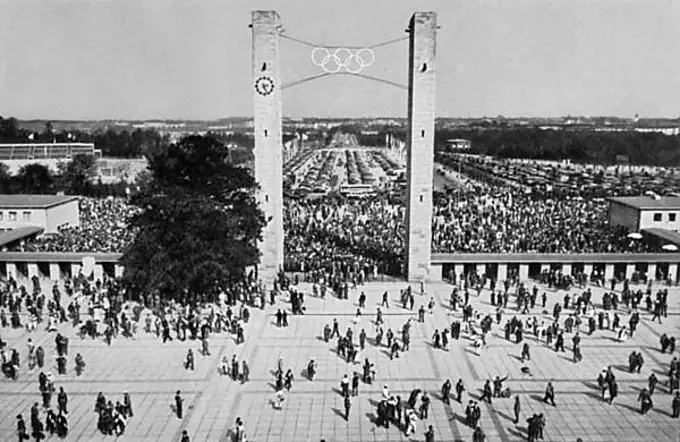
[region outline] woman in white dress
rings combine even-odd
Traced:
[[[221,362],[221,374],[225,376],[229,376],[229,361],[227,356],[226,355],[222,357]]]
[[[622,326],[617,335],[617,340],[622,343],[626,341],[629,335],[629,333],[626,326]]]
[[[276,392],[273,404],[274,409],[281,410],[282,408],[282,403],[285,399],[285,394],[283,389]]]

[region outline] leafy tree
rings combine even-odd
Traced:
[[[62,166],[60,163],[60,174],[62,175],[63,185],[71,194],[80,194],[84,193],[89,185],[96,175],[97,169],[96,159],[91,155],[80,154],[74,156],[71,161]]]
[[[227,164],[228,150],[213,137],[190,136],[149,156],[149,168],[153,179],[138,193],[132,197],[132,203],[141,208],[141,212],[130,219],[131,228],[139,229],[135,240],[125,252],[121,262],[125,267],[124,280],[132,290],[147,294],[158,292],[165,297],[180,298],[194,302],[200,299],[213,299],[221,288],[225,288],[244,277],[246,267],[257,265],[260,257],[256,242],[261,238],[263,228],[267,222],[255,199],[256,182],[246,169]]]
[[[9,167],[5,163],[0,163],[0,193],[7,194],[12,193],[13,191],[14,180],[9,171]]]
[[[150,150],[162,144],[167,144],[167,137],[163,136],[154,129],[136,129],[132,132],[125,130],[118,130],[109,129],[105,131],[96,131],[92,138],[96,148],[101,149],[103,156],[125,158],[139,158],[143,156]]]
[[[36,163],[32,163],[24,166],[20,169],[17,175],[17,180],[20,192],[30,194],[44,194],[51,193],[54,179],[50,170],[44,165]]]
[[[140,190],[144,189],[152,182],[153,176],[150,171],[144,170],[138,174],[135,178],[131,191],[136,192],[138,188]]]
[[[10,143],[25,142],[28,135],[27,132],[19,128],[18,121],[14,117],[6,118],[0,117],[0,142],[5,143]]]

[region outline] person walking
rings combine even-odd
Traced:
[[[530,355],[530,350],[529,345],[526,341],[523,346],[522,352],[521,355],[521,362],[524,362],[525,359],[530,361],[531,360]]]
[[[68,414],[67,406],[68,402],[68,397],[63,387],[60,387],[60,391],[59,391],[57,399],[58,407],[58,413],[61,413]]]
[[[649,392],[650,396],[654,394],[655,388],[658,381],[658,379],[654,373],[653,373],[649,376],[648,381]]]
[[[456,401],[457,399],[457,402],[462,404],[462,394],[465,390],[465,388],[463,382],[461,378],[459,378],[455,387],[457,396]]]
[[[648,411],[652,409],[653,405],[652,399],[647,389],[643,389],[640,393],[637,400],[639,402],[641,402],[640,414],[645,415]]]
[[[345,375],[341,381],[341,393],[343,397],[348,397],[349,395],[350,380],[349,380],[347,375]]]
[[[477,426],[473,434],[473,442],[485,442],[485,434],[481,428],[482,427]]]
[[[351,406],[351,402],[349,396],[350,395],[346,395],[344,400],[345,414],[345,418],[347,422],[349,418],[349,416]]]
[[[175,402],[177,417],[180,419],[184,418],[183,417],[183,401],[184,401],[179,390],[176,392],[175,398]]]
[[[555,395],[554,390],[554,388],[551,382],[548,382],[543,400],[544,403],[550,403],[555,407],[556,405],[554,399]]]
[[[195,370],[194,359],[194,355],[192,349],[189,349],[186,356],[185,363],[185,369],[194,371]]]
[[[442,399],[444,403],[449,404],[450,404],[450,400],[449,397],[451,390],[452,387],[451,382],[448,378],[443,385],[442,388]]]
[[[425,442],[435,442],[434,434],[434,430],[432,425],[430,425],[427,432],[423,435],[425,435]]]
[[[124,390],[123,397],[123,407],[125,411],[125,413],[128,417],[132,417],[134,415],[133,413],[133,409],[130,396],[128,392]]]
[[[610,394],[609,401],[610,406],[618,395],[618,383],[614,380],[612,380],[609,384],[609,392]]]
[[[677,419],[680,415],[680,392],[676,391],[676,393],[673,399],[672,404],[672,418]]]
[[[480,397],[480,402],[482,402],[486,399],[488,399],[488,403],[492,404],[492,392],[491,385],[489,380],[487,380],[484,385],[483,388],[483,394],[481,398]]]
[[[513,408],[515,417],[514,423],[518,425],[520,417],[521,412],[521,408],[520,399],[519,395],[516,395],[514,400],[514,404]]]
[[[358,396],[359,388],[359,376],[357,372],[354,372],[354,374],[352,378],[352,382],[351,395],[354,396]]]
[[[31,438],[30,437],[27,432],[27,427],[22,415],[20,414],[21,415],[17,415],[17,435],[19,439],[19,442],[23,442],[24,440],[28,440]]]
[[[241,376],[240,374],[242,384],[248,382],[249,380],[249,367],[246,361],[244,359],[242,362]]]
[[[415,434],[417,429],[416,427],[417,421],[417,416],[414,410],[410,409],[407,413],[407,418],[406,419],[407,423],[406,427],[405,432],[406,437],[410,437],[411,434]]]

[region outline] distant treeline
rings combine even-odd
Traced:
[[[625,156],[631,164],[650,165],[680,166],[680,136],[671,136],[655,132],[646,133],[633,131],[613,132],[599,132],[591,130],[546,130],[535,128],[502,127],[484,128],[479,127],[462,129],[437,129],[435,136],[436,151],[446,151],[446,141],[452,139],[469,139],[472,143],[472,153],[488,155],[499,158],[517,158],[551,160],[561,160],[568,159],[574,162],[586,163],[613,164],[618,156]],[[362,145],[378,147],[385,147],[385,138],[388,133],[401,140],[406,140],[406,131],[386,128],[375,134],[362,134],[360,126],[344,125],[332,129],[326,138],[330,140],[335,132],[342,131],[356,134],[358,142]]]
[[[0,117],[0,143],[64,143],[69,142],[94,143],[96,149],[100,149],[103,156],[119,158],[141,158],[154,149],[159,149],[170,143],[169,138],[161,134],[153,128],[129,130],[125,128],[110,128],[89,133],[75,130],[54,131],[51,123],[46,123],[44,129],[37,133],[20,128],[18,121],[14,118],[6,118]],[[223,136],[216,134],[212,134],[226,145],[232,143],[241,147],[233,150],[234,161],[238,163],[247,161],[249,154],[240,150],[252,150],[253,141],[252,137],[245,134],[237,133]]]
[[[568,159],[575,162],[589,162],[603,164],[612,164],[617,156],[626,156],[631,164],[651,165],[680,166],[680,136],[670,136],[659,133],[644,133],[632,131],[616,132],[598,132],[591,130],[543,130],[538,128],[496,127],[475,127],[462,129],[437,129],[435,136],[436,150],[446,150],[446,140],[458,138],[469,139],[472,143],[472,152],[502,158],[517,158],[555,160]],[[154,149],[161,148],[169,143],[169,139],[154,129],[116,129],[98,130],[91,134],[78,131],[68,131],[54,132],[49,121],[41,133],[33,133],[20,128],[16,119],[0,117],[0,143],[43,142],[93,142],[104,156],[124,158],[140,158]],[[385,138],[388,133],[401,140],[407,139],[405,130],[385,126],[374,133],[362,133],[362,126],[358,125],[342,125],[329,130],[324,141],[329,142],[337,131],[356,134],[360,146],[385,147]],[[227,135],[211,134],[226,145],[233,144],[239,145],[231,153],[233,163],[241,164],[252,160],[253,137],[249,134],[236,133]]]
[[[169,142],[167,137],[163,137],[155,129],[137,129],[130,131],[124,129],[118,130],[111,129],[94,131],[94,133],[88,133],[76,130],[66,130],[58,132],[54,131],[51,123],[46,123],[43,131],[37,133],[20,128],[17,120],[13,118],[0,118],[0,143],[64,143],[68,142],[95,143],[95,148],[101,150],[103,156],[123,158],[140,158],[151,148],[158,148],[161,144]]]
[[[631,131],[619,132],[598,132],[590,130],[543,130],[536,128],[510,128],[501,130],[439,130],[436,134],[437,150],[446,150],[446,140],[458,138],[469,139],[472,143],[472,152],[502,158],[518,158],[552,160],[570,159],[575,162],[607,164],[612,164],[617,156],[627,156],[631,164],[675,166],[680,166],[680,137],[665,135],[661,133],[644,133]]]

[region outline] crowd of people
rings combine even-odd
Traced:
[[[265,308],[265,292],[262,285],[252,280],[236,283],[216,299],[166,300],[155,294],[133,296],[122,288],[118,280],[110,278],[93,281],[81,273],[74,278],[64,280],[63,291],[57,282],[46,291],[38,278],[33,276],[30,290],[12,278],[0,281],[0,328],[25,329],[29,336],[27,344],[25,365],[28,373],[41,370],[38,376],[39,390],[42,400],[42,408],[36,402],[30,410],[30,436],[23,415],[17,415],[17,434],[21,440],[46,438],[45,432],[64,438],[68,435],[67,395],[61,387],[57,396],[58,410],[52,410],[52,397],[59,377],[68,373],[69,339],[58,332],[58,325],[65,324],[72,326],[81,339],[101,339],[110,346],[115,339],[136,339],[140,328],[163,343],[176,339],[183,341],[188,339],[200,342],[203,356],[210,356],[209,341],[211,335],[231,335],[238,346],[245,341],[245,329],[250,317],[249,307]],[[128,421],[133,416],[131,396],[125,391],[121,401],[108,400],[101,392],[96,398],[97,428],[103,435],[123,435]],[[23,371],[21,351],[2,339],[0,333],[0,357],[5,378],[16,381]],[[42,330],[54,334],[54,356],[57,368],[56,377],[45,369],[51,365],[45,362],[46,352],[42,345],[36,346],[30,336]],[[234,354],[230,367],[222,364],[223,374],[245,383],[249,379],[249,368],[245,359],[239,364]],[[81,376],[86,365],[82,355],[78,352],[73,359],[73,368],[77,376]],[[194,371],[196,363],[191,349],[183,366]],[[182,419],[181,401],[176,399],[176,415]],[[241,423],[234,434],[245,434]],[[183,442],[189,441],[188,435],[183,435]],[[275,303],[275,295],[271,294],[271,303]]]
[[[330,198],[323,198],[315,200],[287,200],[284,209],[285,251],[285,271],[306,272],[322,268],[328,268],[331,263],[339,260],[358,264],[378,267],[378,273],[395,274],[400,270],[399,264],[404,246],[403,208],[381,199],[349,202]]]
[[[606,200],[525,192],[510,187],[467,180],[466,186],[451,194],[435,194],[432,223],[432,250],[436,253],[596,253],[647,252],[651,250],[643,240],[629,237],[624,229],[608,226]],[[401,202],[386,196],[354,201],[331,196],[316,199],[286,199],[284,205],[285,251],[285,271],[305,272],[328,267],[334,262],[373,268],[380,274],[399,275],[403,273],[406,210]],[[20,246],[18,250],[50,252],[106,252],[121,253],[134,239],[135,231],[128,227],[127,220],[140,210],[123,198],[96,199],[83,197],[80,201],[80,226],[65,228],[55,235],[45,235]]]
[[[442,196],[436,200],[433,218],[433,252],[440,253],[603,253],[647,252],[645,242],[627,237],[628,231],[608,227],[608,204],[602,199],[585,199],[577,197],[554,198],[550,195],[519,192],[513,189],[479,183],[471,183],[468,188],[453,196]]]
[[[651,251],[646,243],[638,239],[629,238],[625,229],[608,227],[606,202],[602,200],[586,200],[576,197],[554,199],[544,195],[527,194],[510,189],[471,182],[468,188],[454,195],[440,195],[436,198],[433,216],[432,250],[436,253],[641,253]],[[329,262],[340,257],[377,266],[382,274],[400,274],[403,260],[405,227],[405,208],[380,197],[371,200],[355,201],[341,201],[329,198],[286,201],[284,217],[286,236],[286,270],[303,272],[327,266]]]
[[[60,388],[57,411],[51,409],[52,396],[60,375],[65,374],[67,364],[58,363],[69,354],[69,342],[48,320],[72,324],[84,339],[136,339],[138,327],[162,344],[173,339],[199,341],[202,356],[210,356],[209,338],[230,334],[237,345],[241,344],[253,309],[265,309],[267,290],[253,279],[240,282],[214,299],[165,300],[156,294],[131,298],[114,279],[92,281],[82,275],[64,282],[64,294],[56,283],[48,294],[35,277],[31,291],[11,279],[0,286],[0,316],[13,319],[1,321],[3,327],[26,327],[30,335],[36,330],[26,318],[32,318],[49,333],[53,331],[58,369],[56,378],[50,373],[41,372],[38,377],[42,399],[42,418],[39,405],[31,410],[31,434],[40,441],[46,430],[59,436],[68,434],[67,394]],[[486,275],[469,273],[455,276],[448,308],[452,324],[434,332],[432,347],[437,351],[449,351],[449,342],[469,342],[473,353],[479,355],[486,347],[494,328],[509,341],[521,347],[522,372],[530,372],[531,351],[526,335],[532,334],[534,345],[553,348],[556,353],[565,352],[565,340],[571,335],[573,363],[582,361],[581,340],[596,334],[611,334],[620,342],[622,328],[632,340],[642,314],[652,315],[652,323],[668,316],[668,291],[664,288],[653,290],[653,281],[634,289],[626,280],[618,291],[615,284],[596,300],[590,288],[578,277],[563,288],[565,296],[552,306],[552,319],[547,320],[544,310],[549,308],[546,294],[511,277],[505,281],[496,281]],[[337,355],[347,364],[361,364],[364,375],[344,376],[340,384],[347,419],[361,383],[372,384],[382,361],[360,357],[367,344],[385,348],[387,357],[401,361],[410,359],[411,328],[422,326],[440,305],[420,287],[420,295],[409,286],[396,297],[384,292],[373,321],[375,337],[369,341],[365,327],[358,334],[350,325],[344,334],[336,317],[322,332],[325,343],[337,338]],[[485,433],[480,424],[480,402],[513,398],[516,424],[521,416],[521,397],[502,386],[507,377],[498,376],[483,383],[481,397],[470,396],[466,406],[461,393],[468,391],[461,378],[454,386],[448,379],[442,387],[441,399],[447,406],[459,408],[476,442],[485,441]],[[384,385],[382,400],[378,402],[374,423],[379,426],[397,425],[408,437],[416,434],[418,422],[428,420],[432,394],[424,389],[414,389],[405,401]],[[310,273],[311,297],[333,296],[345,301],[357,295],[358,307],[354,323],[368,312],[364,284],[371,279],[362,269],[358,272],[333,261],[330,270],[320,269]],[[276,327],[288,327],[287,307],[281,308],[280,300],[289,305],[293,315],[304,315],[305,297],[294,280],[281,273],[268,295]],[[132,412],[132,400],[126,391],[121,401],[108,400],[101,394],[94,398],[98,429],[104,434],[123,434]],[[672,401],[672,417],[680,416],[680,397],[677,392],[680,364],[675,357],[670,365],[667,381],[650,376],[648,389],[640,393],[641,415],[653,408],[652,399],[657,383],[668,386],[668,393],[675,395]],[[275,408],[281,409],[294,384],[293,367],[286,367],[281,357],[275,371]],[[234,355],[229,362],[225,355],[221,360],[221,374],[241,383],[249,382],[249,365]],[[4,369],[10,363],[14,379],[21,369],[20,350],[0,341]],[[45,350],[28,340],[28,372],[43,367]],[[529,440],[540,439],[547,424],[547,416],[535,414],[528,419]],[[610,367],[604,371],[597,385],[610,394],[610,404],[618,393],[618,385]],[[472,303],[471,293],[490,293],[491,310],[483,313]],[[414,318],[395,319],[385,313],[399,306],[390,305],[390,299],[399,299],[402,308],[414,312]],[[629,359],[630,373],[640,373],[644,362],[641,352],[634,351]],[[664,334],[660,340],[660,352],[675,352],[675,337]],[[541,280],[552,286],[565,278],[560,272],[552,270],[541,275]],[[557,407],[555,386],[548,382],[543,401]],[[178,418],[183,419],[184,401],[181,392],[177,390],[174,410]],[[198,361],[190,349],[183,364],[185,370],[194,370]],[[23,441],[28,433],[22,415],[17,418],[17,431]],[[315,361],[311,359],[307,365],[307,379],[312,382],[318,369]],[[434,429],[426,424],[425,440],[434,440]],[[82,356],[77,355],[74,362],[76,371],[82,373]],[[244,434],[242,420],[233,434]],[[452,404],[449,397],[453,389],[458,405]],[[511,313],[510,299],[514,301],[516,312]]]
[[[270,292],[253,279],[237,283],[215,299],[166,300],[153,292],[132,298],[112,279],[93,282],[80,275],[65,283],[65,297],[56,284],[49,295],[35,279],[31,292],[11,279],[0,286],[0,322],[3,327],[25,327],[31,333],[44,324],[46,331],[55,333],[57,376],[67,373],[68,340],[57,333],[57,324],[72,323],[82,338],[102,338],[110,345],[114,338],[136,339],[140,323],[145,334],[155,334],[159,342],[190,339],[200,342],[202,356],[210,356],[210,336],[231,335],[237,345],[244,342],[251,308],[265,309],[267,293],[272,306],[284,292],[294,314],[304,315],[304,295],[295,289],[298,279],[290,280],[282,273]],[[494,281],[484,275],[455,275],[451,282],[456,285],[450,301],[451,314],[462,315],[432,337],[434,349],[448,351],[449,340],[460,340],[461,330],[470,340],[473,353],[479,355],[487,346],[487,336],[494,327],[505,332],[506,339],[522,346],[521,361],[531,361],[529,345],[522,336],[533,332],[537,343],[564,353],[564,339],[572,334],[574,364],[584,359],[579,341],[597,332],[611,330],[619,343],[633,337],[640,313],[637,307],[644,308],[658,320],[667,315],[667,292],[633,291],[627,284],[619,294],[613,290],[595,303],[586,285],[587,278],[551,273],[543,275],[545,283],[567,291],[578,283],[583,291],[553,306],[553,321],[546,321],[533,310],[546,308],[546,298],[510,277],[507,281]],[[607,226],[605,201],[573,197],[557,199],[544,195],[529,194],[486,184],[473,183],[455,194],[436,197],[433,218],[433,252],[480,253],[603,253],[647,251],[643,243]],[[334,295],[346,300],[353,291],[382,274],[403,274],[402,261],[405,231],[405,208],[385,197],[352,202],[329,197],[314,200],[286,200],[284,209],[285,245],[285,271],[304,273],[314,296]],[[121,198],[96,199],[80,198],[81,225],[24,245],[25,250],[64,252],[121,252],[135,237],[125,221],[139,210]],[[397,425],[408,436],[415,434],[417,421],[427,419],[430,399],[426,391],[414,390],[407,402],[385,389],[383,400],[378,403],[376,425]],[[45,419],[31,409],[32,436],[43,439],[44,428],[64,438],[68,431],[65,408],[55,412],[50,408],[54,382],[51,372],[39,376]],[[384,346],[391,361],[409,352],[411,319],[392,330],[378,308],[375,319],[375,346]],[[97,396],[98,429],[105,434],[123,434],[132,410],[131,399],[126,393],[121,404]],[[323,331],[325,342],[338,336],[337,354],[348,363],[356,363],[367,342],[364,328],[355,342],[351,328],[342,336],[336,321]],[[3,374],[15,380],[21,371],[20,351],[0,340]],[[249,382],[249,365],[235,356],[221,359],[221,373],[241,383]],[[280,359],[276,372],[276,407],[280,408],[295,379]],[[484,289],[490,290],[496,316],[478,313],[470,301],[470,292]],[[477,401],[472,400],[465,409],[465,423],[474,430],[474,441],[485,441]],[[346,419],[359,388],[359,375],[341,380]],[[480,401],[512,397],[510,392],[502,389],[503,378],[486,381]],[[45,350],[28,343],[28,371],[43,367]],[[541,437],[546,423],[544,415],[534,415],[528,420],[530,441]],[[675,360],[669,372],[670,393],[677,389],[680,366]],[[363,381],[370,384],[376,376],[375,363],[365,359]],[[402,308],[414,310],[414,294],[410,287],[401,293]],[[426,312],[432,313],[436,303],[431,297],[429,304],[417,307],[418,324],[425,322]],[[615,397],[618,388],[615,379],[605,373],[602,385]],[[652,407],[653,388],[640,398],[643,415]],[[186,370],[194,370],[197,362],[192,349],[181,363]],[[513,296],[516,300],[517,314],[500,325]],[[183,399],[179,390],[174,396],[176,417],[183,418]],[[555,389],[549,382],[543,401],[555,406]],[[276,312],[276,326],[288,327],[286,309]],[[666,336],[662,343],[662,352],[675,350],[675,338]],[[26,439],[26,424],[19,414],[17,428],[20,438]],[[73,362],[78,376],[86,365],[78,353]],[[307,366],[308,379],[312,381],[317,369],[314,359]],[[636,352],[631,363],[638,372],[644,363]],[[465,389],[460,379],[455,388],[462,411],[461,394]],[[366,295],[359,295],[358,319],[365,307]],[[627,322],[619,317],[618,302],[626,306]],[[673,417],[680,415],[680,398],[673,401]],[[449,405],[450,380],[442,398]],[[384,293],[382,308],[389,308],[389,294]],[[240,418],[235,434],[245,434]],[[519,398],[515,396],[516,421],[519,415]],[[431,425],[425,436],[434,441]]]
[[[100,198],[80,197],[79,204],[80,226],[62,228],[57,235],[46,235],[29,242],[22,246],[24,251],[41,252],[59,252],[70,253],[79,252],[102,253],[120,253],[134,240],[135,231],[128,226],[127,220],[138,212],[138,208],[129,204],[125,198],[116,197]]]

